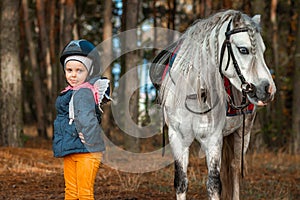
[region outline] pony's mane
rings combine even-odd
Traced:
[[[260,25],[255,23],[249,16],[238,11],[232,10],[225,10],[227,11],[220,12],[212,15],[204,19],[199,19],[194,22],[185,32],[182,37],[187,40],[188,43],[192,42],[193,43],[197,43],[197,45],[203,46],[205,43],[206,52],[212,53],[210,48],[211,46],[211,42],[214,42],[214,52],[213,53],[216,65],[220,64],[219,63],[218,51],[221,44],[218,43],[218,37],[220,29],[224,22],[238,14],[241,14],[243,19],[241,23],[237,24],[235,28],[248,27],[248,32],[252,47],[251,48],[251,53],[254,54],[256,53],[256,40],[254,36],[256,32],[262,31]],[[215,37],[212,41],[211,35],[214,30],[215,34]]]
[[[207,191],[209,198],[231,199],[235,196],[239,197],[239,180],[233,175],[240,172],[243,176],[244,154],[248,147],[250,132],[255,118],[255,108],[249,108],[251,115],[247,115],[250,104],[259,106],[272,99],[276,89],[263,57],[264,46],[259,27],[260,16],[256,15],[252,18],[238,11],[228,10],[194,22],[177,41],[159,53],[151,66],[150,76],[157,77],[153,83],[158,83],[160,101],[163,112],[163,120],[169,128],[169,139],[175,162],[175,186],[177,198],[186,198],[187,178],[186,169],[188,165],[189,147],[195,139],[201,144],[201,151],[205,153],[208,171],[208,180]],[[236,117],[230,117],[233,110],[239,111],[241,115],[233,115]]]
[[[228,10],[214,14],[207,18],[195,21],[184,33],[180,39],[183,41],[177,54],[176,58],[170,71],[170,76],[169,81],[164,81],[161,88],[160,98],[163,104],[172,84],[177,86],[171,91],[175,96],[176,102],[173,103],[177,105],[182,105],[188,95],[196,94],[201,105],[202,100],[200,99],[203,91],[208,91],[206,95],[210,97],[208,99],[210,106],[213,106],[214,102],[219,101],[221,105],[225,107],[226,97],[224,90],[224,84],[219,73],[219,52],[223,41],[219,41],[219,35],[224,33],[220,33],[220,31],[225,22],[234,19],[237,15],[240,19],[233,23],[234,28],[238,28],[247,27],[252,46],[251,53],[255,54],[256,45],[255,36],[255,32],[261,31],[260,30],[259,26],[248,16],[238,11],[229,10]],[[170,85],[170,79],[172,82]]]

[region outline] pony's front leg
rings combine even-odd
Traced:
[[[181,158],[177,159],[174,163],[175,169],[174,186],[176,191],[176,199],[179,200],[186,200],[186,194],[188,187],[187,168],[188,159],[188,155],[186,155],[189,151],[187,150]]]
[[[169,136],[170,144],[173,152],[175,163],[174,161],[175,173],[174,182],[174,186],[176,193],[176,199],[179,200],[186,200],[186,194],[188,186],[187,169],[188,164],[189,160],[189,147],[185,147],[183,144],[183,138],[181,137],[179,132],[175,132],[174,130],[170,129],[169,130]]]
[[[210,137],[209,141],[207,144],[207,148],[206,153],[207,159],[208,175],[207,186],[208,198],[211,200],[219,200],[220,198],[222,189],[220,177],[220,168],[221,164],[222,148],[222,134],[220,133],[221,134]]]
[[[241,171],[242,157],[242,135],[237,132],[235,132],[234,135],[234,159],[231,165],[233,173],[233,196],[232,200],[239,200],[240,198],[240,178],[242,174],[240,174],[245,172],[243,171],[244,172]],[[249,133],[244,136],[244,145],[243,154],[245,154],[249,144],[250,140],[250,133]],[[245,161],[244,164],[245,166]]]

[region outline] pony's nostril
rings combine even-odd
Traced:
[[[266,93],[270,93],[269,90],[270,92],[269,86],[265,86],[265,89]]]
[[[267,84],[266,84],[264,89],[267,94],[271,94],[272,92],[272,88],[268,82]]]

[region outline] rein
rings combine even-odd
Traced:
[[[233,65],[236,72],[241,82],[242,98],[241,105],[236,105],[230,95],[228,95],[228,105],[232,108],[236,110],[240,110],[241,114],[243,115],[242,144],[241,167],[241,173],[242,179],[244,176],[244,156],[243,152],[244,146],[245,124],[245,116],[246,114],[244,110],[246,108],[251,104],[247,100],[247,94],[252,95],[248,93],[254,93],[256,89],[254,85],[250,83],[248,83],[243,75],[235,57],[232,48],[230,41],[230,36],[237,33],[244,32],[249,32],[247,27],[230,30],[230,25],[232,24],[232,20],[229,21],[225,35],[226,37],[222,45],[220,59],[219,72],[224,80],[225,77],[222,72],[222,67],[224,55],[227,48],[228,52],[228,58],[225,71],[229,68],[230,59],[232,59]],[[188,107],[187,102],[188,98],[193,100],[198,98],[196,94],[191,94],[186,97],[185,103],[185,107],[192,113],[201,115],[209,112],[216,106],[214,105],[211,107],[204,111],[199,111],[201,112],[194,111]],[[171,55],[171,62],[174,58],[178,49],[179,44]],[[164,126],[163,131],[163,148],[165,145],[164,140],[165,134],[164,134],[166,130]],[[167,71],[172,65],[169,60]],[[169,73],[172,81],[175,85],[175,83],[172,79],[170,71]],[[163,75],[164,77],[166,73],[166,68]],[[162,154],[164,156],[164,149]]]
[[[242,100],[241,105],[235,105],[232,98],[228,95],[228,103],[233,109],[240,110],[243,116],[242,143],[241,164],[241,173],[242,179],[244,176],[244,146],[245,124],[245,114],[244,109],[250,104],[247,100],[247,93],[251,93],[255,92],[255,86],[252,84],[247,82],[243,75],[242,74],[239,66],[234,55],[230,41],[230,36],[237,33],[244,32],[248,32],[248,28],[247,27],[230,30],[230,25],[232,24],[232,20],[229,21],[225,35],[226,37],[223,43],[221,50],[221,55],[220,60],[219,71],[222,77],[224,78],[224,76],[222,72],[222,67],[224,55],[226,49],[227,47],[228,53],[228,58],[227,63],[225,68],[225,72],[228,69],[230,61],[230,59],[232,59],[233,65],[238,76],[241,81],[242,96]]]
[[[229,98],[229,103],[232,107],[236,109],[241,110],[248,106],[246,94],[251,93],[255,91],[255,86],[252,84],[247,82],[243,75],[242,74],[239,66],[234,55],[230,41],[230,36],[237,33],[243,32],[247,32],[249,28],[243,27],[245,28],[239,28],[231,30],[230,31],[230,26],[232,22],[232,20],[229,21],[225,35],[226,37],[223,43],[221,50],[221,55],[220,60],[219,71],[222,77],[224,77],[223,73],[222,72],[222,67],[224,55],[227,46],[228,54],[228,58],[227,63],[225,68],[225,72],[228,69],[230,61],[231,58],[233,62],[233,65],[238,76],[241,81],[242,97],[242,101],[241,105],[238,106],[233,104],[233,103]]]
[[[225,34],[226,37],[222,45],[221,52],[219,70],[219,72],[223,78],[224,80],[224,76],[222,72],[222,68],[223,60],[226,48],[228,51],[228,56],[227,63],[225,68],[225,72],[228,68],[230,63],[231,58],[232,59],[233,65],[236,72],[241,82],[242,96],[242,98],[241,105],[235,105],[235,104],[232,98],[228,95],[228,103],[230,107],[236,110],[240,110],[242,114],[243,112],[244,114],[243,110],[251,104],[247,101],[247,94],[252,95],[249,93],[254,93],[256,89],[254,85],[252,83],[248,83],[243,75],[235,57],[233,52],[232,47],[230,40],[230,36],[237,33],[244,32],[248,32],[249,29],[246,27],[234,29],[230,30],[230,25],[232,24],[232,20],[229,21]],[[195,99],[195,94],[192,94],[187,96],[185,102],[185,107],[191,112],[195,114],[199,114],[199,115],[208,113],[209,112],[216,106],[214,105],[210,108],[207,110],[198,112],[193,110],[188,107],[187,102],[188,99]],[[174,55],[174,52],[171,57],[172,59]],[[172,78],[170,74],[171,79],[172,81]],[[176,50],[177,52],[177,47]]]

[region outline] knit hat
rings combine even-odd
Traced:
[[[98,51],[96,47],[90,42],[84,39],[79,39],[81,40],[73,40],[71,41],[66,45],[61,53],[60,59],[60,63],[61,63],[64,70],[66,62],[72,59],[71,56],[82,56],[81,58],[79,57],[72,58],[75,60],[77,60],[81,62],[85,65],[89,72],[89,77],[88,75],[87,80],[89,80],[100,75],[101,71],[101,67],[100,56]],[[90,58],[92,62],[89,61]]]
[[[93,73],[92,71],[89,71],[93,69],[92,67],[92,63],[93,63],[92,59],[89,58],[85,56],[77,55],[73,55],[71,56],[66,57],[66,59],[64,61],[64,70],[66,66],[66,64],[67,62],[72,60],[75,61],[81,62],[86,68],[89,73],[89,75]]]

